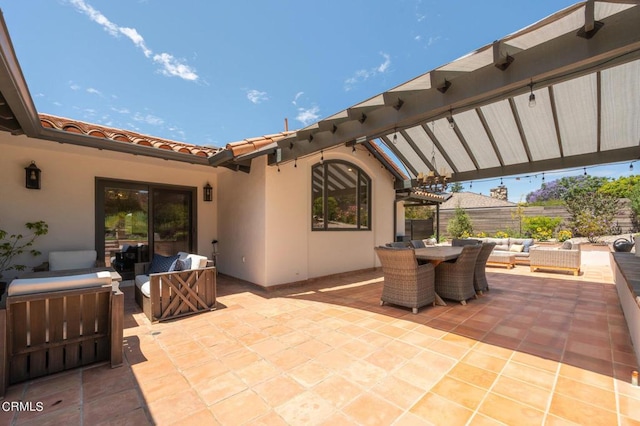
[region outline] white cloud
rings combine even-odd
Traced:
[[[382,53],[380,54],[384,57],[385,61],[377,67],[377,72],[381,73],[385,73],[388,69],[391,63],[390,57],[387,53]]]
[[[305,126],[306,126],[317,121],[320,118],[319,113],[319,107],[315,106],[309,108],[298,108],[298,113],[295,119],[299,121]]]
[[[381,51],[380,54],[384,59],[383,63],[377,66],[370,69],[361,69],[356,71],[353,76],[345,80],[344,87],[346,91],[352,90],[358,83],[363,82],[380,74],[387,73],[391,65],[390,55]]]
[[[72,82],[70,82],[70,89],[76,91],[81,89],[81,86]]]
[[[178,60],[168,53],[161,53],[153,56],[153,61],[162,65],[161,73],[168,76],[176,76],[186,80],[193,81],[198,80],[198,75],[192,68]]]
[[[247,97],[252,103],[257,104],[261,103],[268,100],[269,99],[266,92],[259,91],[254,89],[251,89],[246,91]]]
[[[126,108],[121,108],[111,107],[111,110],[118,113],[123,114],[129,114],[130,112],[130,110]]]
[[[431,46],[441,39],[441,36],[438,36],[434,37],[429,37],[429,39],[427,45],[430,46]]]
[[[149,114],[147,114],[135,113],[132,118],[136,121],[145,123],[156,126],[159,126],[165,123],[163,119],[153,115]]]
[[[143,51],[144,55],[148,58],[152,56],[152,51],[147,48],[143,38],[135,29],[131,28],[122,27],[119,28],[120,32],[126,36],[138,47]]]
[[[95,94],[100,96],[103,94],[100,91],[94,88],[87,88],[86,91],[91,94]]]
[[[102,26],[104,30],[114,37],[125,36],[137,47],[142,50],[143,54],[148,58],[152,58],[153,62],[161,66],[160,72],[164,75],[169,76],[175,76],[190,81],[198,81],[198,76],[196,72],[193,68],[179,60],[169,53],[154,54],[152,50],[148,48],[142,35],[138,33],[135,28],[121,27],[111,21],[99,11],[95,9],[83,0],[69,0],[72,5],[79,11],[87,15],[93,21]]]
[[[301,91],[297,93],[296,94],[294,97],[294,101],[293,99],[292,104],[297,106],[297,102],[300,97],[305,93]]]

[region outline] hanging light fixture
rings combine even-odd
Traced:
[[[632,161],[629,166],[629,170],[632,171],[634,169],[633,162],[634,161]]]
[[[446,191],[448,181],[451,177],[450,174],[445,172],[444,167],[438,174],[437,169],[435,153],[435,143],[433,143],[431,157],[431,170],[429,170],[427,174],[419,173],[416,179],[418,183],[418,187],[427,192],[441,193]]]
[[[454,119],[452,115],[452,110],[450,107],[449,113],[449,117],[448,115],[447,119],[449,123],[449,127],[452,129],[456,128],[455,127],[455,123]]]
[[[583,168],[584,173],[582,174],[585,176],[587,176],[587,173],[586,168]]]
[[[532,81],[529,85],[530,89],[529,102],[528,104],[530,108],[534,108],[536,105],[536,98],[534,93],[533,92],[533,83]]]
[[[324,163],[323,150],[321,150],[321,153],[320,164],[323,164]]]
[[[294,161],[294,168],[297,168],[297,158],[295,158]]]
[[[394,145],[397,144],[397,138],[398,140],[397,132],[397,128],[394,128],[394,134],[393,139],[392,141]]]

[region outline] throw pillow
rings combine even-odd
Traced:
[[[561,249],[567,250],[571,250],[573,248],[572,243],[571,241],[567,240],[568,241],[564,241],[561,247]]]
[[[178,258],[178,255],[170,256],[163,256],[158,254],[154,254],[153,258],[148,271],[148,274],[166,272],[170,272],[174,270],[176,262]]]
[[[525,245],[517,244],[512,244],[510,248],[509,249],[510,252],[523,252],[524,246]]]
[[[529,252],[529,249],[531,245],[533,245],[534,242],[533,239],[524,239],[523,241],[523,245],[524,247],[523,252]]]
[[[186,259],[177,259],[174,269],[174,271],[183,271],[190,270],[192,267],[192,261],[191,257]]]

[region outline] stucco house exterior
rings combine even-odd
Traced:
[[[152,193],[154,188],[186,191],[190,196],[193,236],[187,249],[212,257],[212,240],[217,240],[217,265],[220,272],[266,287],[305,281],[312,278],[378,266],[372,247],[393,239],[394,177],[376,157],[362,147],[355,150],[345,147],[318,154],[277,166],[267,166],[267,155],[252,158],[249,172],[170,159],[179,150],[187,157],[206,158],[223,151],[169,141],[42,114],[37,117],[43,127],[59,130],[61,141],[53,141],[5,131],[0,132],[1,159],[0,178],[3,182],[0,209],[0,225],[11,232],[23,232],[25,222],[43,220],[49,224],[50,233],[37,242],[37,247],[43,254],[38,258],[24,258],[25,263],[35,265],[45,260],[49,251],[96,248],[100,256],[107,256],[104,240],[100,241],[99,202],[100,182],[107,182],[110,187],[147,186]],[[336,230],[320,231],[312,229],[312,167],[321,162],[327,164],[338,160],[359,169],[370,181],[370,223],[361,230]],[[64,143],[65,133],[93,138],[100,137],[104,144],[135,144],[168,156],[154,157]],[[25,188],[25,169],[32,161],[41,169],[41,190]],[[266,142],[283,135],[273,135],[234,145],[251,145],[255,153],[255,141]],[[203,186],[212,185],[212,201],[203,201]],[[349,255],[345,256],[344,247],[349,247]]]
[[[2,39],[2,65],[0,89],[3,118],[0,127],[0,227],[11,233],[25,232],[24,223],[42,220],[49,224],[49,233],[36,242],[42,256],[35,258],[25,256],[19,261],[33,266],[47,260],[48,251],[56,250],[94,249],[108,261],[124,246],[104,216],[109,194],[125,198],[133,194],[144,199],[149,233],[140,237],[143,244],[147,244],[149,253],[184,249],[212,257],[212,241],[216,240],[218,271],[264,287],[301,282],[323,276],[379,266],[373,247],[392,240],[394,235],[395,181],[404,176],[372,141],[355,147],[342,146],[276,165],[269,165],[268,156],[274,154],[273,143],[294,132],[283,132],[231,143],[222,149],[192,145],[37,112],[12,47],[6,25],[0,21]],[[326,182],[340,179],[343,186],[349,186],[350,177],[334,175],[330,167],[344,167],[351,172],[357,171],[366,187],[360,192],[361,223],[336,229],[314,226],[312,187],[314,167],[327,170]],[[188,223],[187,238],[179,237],[177,242],[163,236],[163,228],[153,224],[163,220],[158,214],[168,197],[178,196]],[[25,187],[25,168],[33,162],[41,171],[41,188],[33,190]],[[203,189],[209,184],[212,188],[212,201],[203,200]],[[133,225],[123,218],[130,235],[143,225]]]

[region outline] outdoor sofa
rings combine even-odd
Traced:
[[[0,301],[0,397],[3,396],[8,385],[100,361],[109,361],[112,367],[121,366],[123,361],[123,339],[124,295],[114,283],[110,272],[104,271],[80,274],[33,278],[13,279]]]
[[[151,262],[136,263],[135,268],[135,299],[137,303],[151,322],[163,321],[200,312],[214,310],[216,306],[216,267],[207,267],[209,260],[204,256],[182,252],[174,256],[163,256],[156,253]]]
[[[503,238],[496,238],[486,237],[484,238],[474,238],[468,240],[475,240],[484,243],[496,243],[495,247],[493,251],[494,254],[498,254],[513,255],[516,263],[523,264],[528,264],[530,256],[530,248],[535,247],[534,240],[530,238],[515,238],[511,237]],[[504,256],[506,262],[508,260],[509,256]],[[493,264],[496,262],[488,262],[488,264]],[[466,241],[463,239],[459,241]]]
[[[571,271],[576,276],[580,274],[581,260],[581,251],[579,245],[573,246],[570,241],[565,241],[561,248],[551,248],[533,247],[530,251],[530,268],[532,273],[537,269]]]

